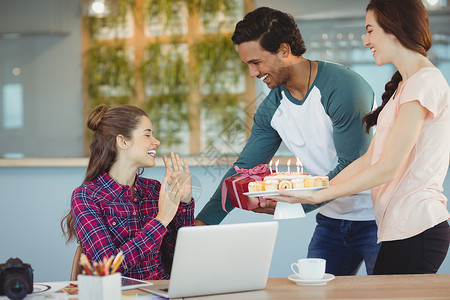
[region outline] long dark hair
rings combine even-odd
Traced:
[[[304,54],[306,50],[306,47],[303,39],[293,17],[289,14],[267,7],[261,7],[245,15],[243,20],[239,21],[236,25],[232,40],[237,45],[246,42],[259,40],[260,44],[264,50],[268,51],[273,54],[277,54],[281,43],[288,43],[294,56],[300,56]]]
[[[377,22],[384,31],[389,34],[393,34],[402,45],[406,48],[417,52],[427,57],[427,52],[431,47],[432,44],[427,11],[421,0],[371,0],[366,9],[366,12],[370,11],[374,12],[375,16]],[[362,122],[366,124],[366,132],[369,132],[370,128],[377,124],[378,115],[387,103],[397,88],[399,83],[403,79],[398,70],[394,74],[389,82],[385,86],[385,91],[382,96],[382,104],[376,109],[362,118]]]
[[[105,105],[99,105],[92,110],[87,120],[87,127],[95,132],[90,145],[90,157],[83,184],[92,181],[104,172],[108,172],[115,160],[117,155],[116,138],[119,134],[127,139],[131,139],[132,132],[137,127],[142,116],[148,117],[144,111],[137,107],[130,105],[120,105],[109,108]],[[76,235],[73,226],[73,219],[71,211],[61,220],[61,229],[69,242],[75,239]]]

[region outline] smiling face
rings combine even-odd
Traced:
[[[149,118],[142,115],[137,127],[133,130],[131,140],[127,141],[128,146],[127,157],[131,163],[136,165],[138,168],[151,167],[155,166],[156,149],[160,142],[153,135],[152,124]]]
[[[377,22],[375,13],[371,10],[369,10],[366,15],[366,35],[364,41],[364,46],[369,47],[373,54],[374,59],[376,64],[380,66],[388,63],[392,63],[393,59],[396,55],[396,53],[400,44],[393,34],[389,34],[385,32]]]
[[[289,79],[289,69],[282,61],[279,54],[273,54],[265,50],[260,46],[259,41],[250,41],[239,44],[237,47],[242,62],[248,65],[250,78],[259,77],[269,88],[273,89],[286,83]]]

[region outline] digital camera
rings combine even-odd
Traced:
[[[0,264],[0,295],[5,295],[9,298],[13,300],[20,300],[26,297],[27,294],[33,292],[33,270],[29,264],[24,263],[18,258],[10,258],[4,264]]]

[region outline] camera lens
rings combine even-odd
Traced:
[[[29,288],[28,284],[26,280],[24,280],[23,275],[19,274],[10,274],[5,278],[4,285],[4,289],[5,295],[9,298],[13,300],[20,300],[26,297]]]

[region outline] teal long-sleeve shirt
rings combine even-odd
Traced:
[[[234,166],[248,169],[261,164],[267,164],[273,157],[283,141],[293,154],[301,160],[307,172],[312,175],[328,175],[331,179],[354,160],[361,156],[367,149],[370,143],[371,134],[365,134],[361,122],[361,118],[372,109],[374,96],[372,89],[364,79],[353,71],[339,64],[319,61],[318,70],[316,77],[304,99],[300,100],[294,98],[283,85],[272,90],[258,108],[254,116],[254,122],[250,137],[237,160],[224,176],[222,180],[236,173]],[[362,219],[373,219],[373,210],[370,195],[357,195],[348,199],[338,199],[326,205],[332,216],[336,215],[349,216],[356,213],[364,215]],[[208,224],[219,224],[228,214],[222,208],[221,189],[222,181],[209,201],[196,218]],[[311,211],[322,205],[303,205],[306,212]],[[233,208],[228,195],[226,203],[226,208],[229,213]]]

